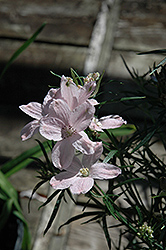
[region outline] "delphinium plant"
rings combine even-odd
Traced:
[[[141,109],[145,115],[145,121],[140,127],[135,124],[135,127],[128,125],[126,121],[116,113],[101,117],[97,117],[97,111],[103,103],[99,103],[98,95],[102,78],[98,73],[91,73],[84,77],[80,77],[72,68],[71,73],[71,77],[59,76],[60,82],[60,88],[51,88],[46,95],[42,104],[35,102],[20,106],[21,110],[34,119],[23,128],[21,132],[21,137],[24,141],[30,138],[38,131],[47,141],[47,149],[50,148],[51,152],[51,160],[49,157],[43,144],[39,142],[41,148],[45,157],[45,161],[34,157],[40,168],[39,173],[40,180],[34,189],[32,195],[43,183],[48,182],[55,191],[42,206],[46,205],[57,196],[54,209],[43,233],[47,233],[55,218],[61,202],[67,194],[77,205],[75,195],[84,194],[88,201],[84,205],[84,211],[78,216],[74,216],[64,223],[60,228],[80,218],[88,218],[86,222],[98,222],[102,227],[110,250],[113,245],[115,249],[166,249],[165,233],[166,231],[165,224],[166,220],[165,215],[165,192],[166,188],[165,167],[165,163],[153,152],[151,148],[158,138],[161,138],[165,147],[165,141],[164,136],[162,136],[165,123],[165,99],[161,98],[160,84],[159,80],[144,76],[140,77],[134,73],[132,75],[133,79],[138,85],[137,91],[128,96],[126,95],[124,99],[127,105],[135,109]],[[119,241],[115,243],[110,232],[114,227],[119,228]],[[116,136],[116,131],[120,130],[122,134],[124,129],[130,131],[131,129],[133,133],[127,136]],[[104,191],[97,180],[108,180],[108,189]],[[93,212],[85,212],[90,202],[96,205]],[[108,219],[110,216],[114,219],[111,225],[109,225]],[[128,239],[128,243],[122,244],[123,237]],[[149,93],[148,85],[150,85],[154,91]],[[152,140],[156,134],[157,139]],[[111,102],[118,100],[109,100]]]

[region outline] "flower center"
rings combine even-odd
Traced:
[[[89,169],[87,168],[82,168],[81,167],[80,172],[83,177],[85,177],[89,176]]]
[[[69,137],[73,135],[74,134],[76,130],[72,127],[69,125],[70,126],[66,126],[62,127],[62,136],[64,139]]]

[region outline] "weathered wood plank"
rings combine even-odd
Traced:
[[[165,48],[166,34],[166,20],[165,16],[166,10],[166,3],[163,1],[154,1],[148,0],[146,1],[142,0],[138,1],[132,0],[125,0],[121,2],[121,7],[120,16],[116,33],[115,34],[114,48],[118,50],[128,50],[143,51],[160,48]]]
[[[1,0],[0,3],[1,6],[0,11],[0,37],[6,37],[27,39],[40,27],[42,23],[46,21],[47,25],[40,35],[37,39],[39,40],[51,42],[55,43],[70,44],[80,45],[84,46],[88,46],[91,35],[93,28],[93,26],[100,8],[101,0],[90,0],[90,4],[88,0],[69,1],[65,0],[59,1],[41,1],[37,0],[23,1],[20,0],[16,1],[5,0]]]

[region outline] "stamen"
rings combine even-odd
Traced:
[[[66,126],[62,127],[62,136],[64,139],[69,137],[73,135],[76,131],[74,128],[69,125],[70,126]]]
[[[89,169],[87,168],[82,168],[81,167],[80,172],[83,177],[85,177],[89,176]]]

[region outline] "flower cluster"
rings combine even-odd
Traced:
[[[21,137],[23,141],[29,139],[37,132],[38,132],[45,138],[56,142],[52,150],[52,161],[55,167],[62,171],[49,181],[53,188],[58,189],[63,189],[70,188],[72,193],[77,194],[88,192],[92,187],[94,183],[94,179],[109,179],[114,178],[122,172],[118,167],[104,163],[97,163],[102,153],[103,149],[102,142],[92,142],[85,131],[88,127],[92,130],[99,131],[106,129],[119,127],[126,122],[119,115],[112,115],[103,117],[98,120],[95,116],[95,106],[99,103],[91,97],[96,88],[96,82],[99,77],[99,73],[91,73],[83,79],[83,84],[79,84],[69,77],[61,76],[60,88],[51,88],[48,92],[44,99],[43,104],[36,102],[30,102],[29,104],[20,106],[21,110],[34,119],[23,128],[21,132]],[[76,150],[82,153],[82,160],[75,155]]]
[[[143,225],[139,227],[139,233],[138,231],[137,235],[142,237],[145,238],[143,237],[153,238],[154,236],[153,235],[153,231],[151,227],[152,226],[148,226],[147,223],[144,223]]]

